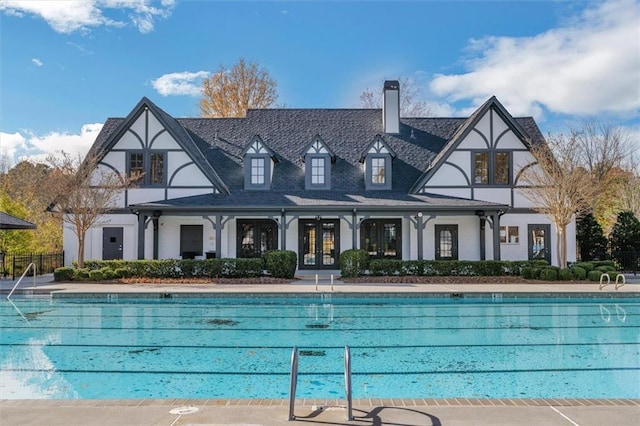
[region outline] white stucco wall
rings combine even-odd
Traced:
[[[137,216],[130,214],[113,214],[103,216],[102,220],[87,232],[85,240],[85,247],[84,254],[85,260],[96,259],[102,259],[103,227],[123,227],[123,259],[133,259],[137,258]],[[65,223],[63,230],[63,236],[65,256],[65,266],[70,266],[73,261],[77,261],[78,245],[78,238],[71,228],[69,224]]]

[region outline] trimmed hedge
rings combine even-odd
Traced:
[[[73,279],[74,274],[74,270],[73,268],[65,267],[61,267],[54,270],[54,281],[69,281]]]
[[[344,278],[350,278],[359,276],[364,274],[368,266],[369,260],[369,255],[367,251],[363,250],[350,249],[341,253],[340,258],[340,262],[341,276]]]
[[[570,270],[572,274],[572,277],[578,280],[585,280],[587,276],[587,271],[583,268],[579,266],[575,265]]]
[[[88,271],[95,271],[102,270],[104,275],[105,270],[113,271],[113,278],[128,277],[151,278],[202,278],[206,277],[213,278],[217,277],[240,278],[258,277],[263,275],[263,258],[229,258],[227,259],[206,259],[202,260],[184,259],[140,260],[85,260],[86,277],[84,274],[78,275],[80,270],[76,269],[74,279],[85,280],[89,277]]]
[[[90,271],[89,272],[89,279],[93,281],[100,281],[104,279],[104,275],[102,271],[100,270],[92,270]]]
[[[546,267],[541,270],[540,275],[540,279],[546,281],[557,281],[558,279],[558,274],[557,270],[553,268]]]
[[[265,262],[267,271],[274,277],[279,278],[285,278],[290,279],[294,277],[297,266],[297,256],[296,252],[288,250],[273,250],[265,252]]]
[[[598,270],[593,270],[588,272],[587,277],[590,281],[594,281],[598,282],[603,274],[603,272]]]
[[[491,260],[483,261],[475,261],[415,260],[406,261],[391,259],[374,259],[369,262],[369,274],[377,276],[409,275],[422,276],[518,276],[523,275],[525,268],[531,267],[532,263],[528,261],[495,261]]]
[[[558,279],[562,281],[570,281],[572,278],[572,272],[570,269],[566,268],[562,269],[558,272]]]

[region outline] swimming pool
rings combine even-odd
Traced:
[[[640,298],[534,298],[502,296],[417,298],[413,297],[340,297],[327,295],[308,297],[221,297],[199,298],[160,294],[154,297],[125,299],[116,295],[82,299],[18,298],[0,303],[0,399],[38,398],[80,399],[181,398],[288,398],[291,349],[296,345],[300,350],[297,398],[344,398],[343,365],[344,345],[351,348],[354,397],[407,398],[640,398]]]

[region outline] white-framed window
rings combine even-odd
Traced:
[[[261,157],[257,158],[251,158],[251,185],[264,185],[265,181],[265,158]]]
[[[518,226],[500,226],[500,243],[507,244],[519,244],[519,230]]]
[[[325,185],[325,158],[320,157],[320,158],[316,157],[311,159],[311,185]]]
[[[372,157],[371,160],[371,183],[374,185],[384,185],[386,182],[385,170],[386,168],[386,158],[382,157]]]

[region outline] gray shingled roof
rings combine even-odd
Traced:
[[[15,230],[20,229],[36,229],[37,227],[36,225],[30,222],[26,221],[4,212],[0,212],[0,229],[7,230],[11,229]]]
[[[239,191],[230,195],[218,194],[205,194],[149,203],[145,203],[141,207],[148,209],[174,210],[181,211],[187,208],[195,210],[208,211],[212,210],[227,211],[249,210],[253,207],[257,209],[279,211],[282,207],[292,211],[297,207],[301,208],[310,207],[322,207],[323,211],[330,210],[350,211],[355,208],[360,211],[365,210],[403,210],[412,209],[445,210],[453,208],[473,211],[477,209],[504,208],[502,204],[431,194],[410,194],[394,191],[369,191],[365,193],[355,193],[327,190],[325,191],[292,191],[288,192],[250,191]]]
[[[424,174],[433,160],[471,118],[401,118],[400,133],[396,135],[383,134],[382,111],[378,109],[261,109],[248,111],[245,118],[180,118],[173,121],[184,129],[184,133],[176,129],[172,134],[188,137],[229,190],[230,195],[224,194],[184,198],[167,202],[150,203],[146,205],[183,206],[269,206],[308,205],[361,206],[367,203],[379,206],[425,204],[436,206],[479,206],[478,202],[447,197],[409,195],[412,187]],[[271,191],[244,191],[244,176],[243,152],[255,135],[259,135],[280,161],[274,167]],[[365,190],[363,166],[359,161],[362,151],[370,145],[377,135],[381,135],[385,142],[397,155],[392,164],[392,190],[375,193]],[[305,191],[305,167],[302,161],[306,150],[318,134],[336,156],[336,160],[331,166],[331,179],[332,191]],[[513,118],[514,123],[535,143],[545,141],[532,117]],[[112,135],[126,119],[112,119],[107,120],[94,145],[95,150],[112,140]],[[482,201],[482,206],[493,205]]]

